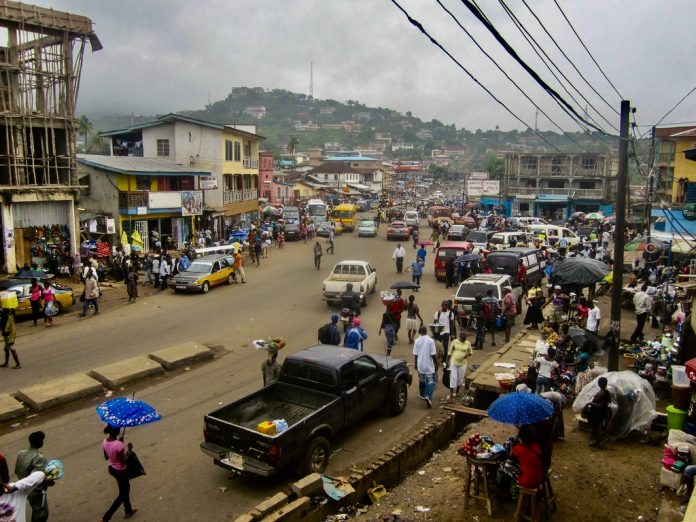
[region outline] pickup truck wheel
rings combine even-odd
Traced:
[[[305,476],[312,473],[322,473],[327,467],[330,455],[330,443],[324,436],[317,436],[309,442],[306,449],[303,464],[303,472]]]
[[[408,384],[401,378],[394,386],[391,393],[390,402],[390,409],[389,413],[394,416],[399,415],[405,410],[408,398]]]

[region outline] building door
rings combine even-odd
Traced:
[[[140,221],[135,221],[133,228],[138,231],[142,239],[143,245],[143,251],[148,253],[150,249],[149,244],[149,239],[148,224],[146,220],[142,220]]]

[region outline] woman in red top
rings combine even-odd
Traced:
[[[541,485],[544,479],[544,472],[541,454],[541,450],[538,444],[533,442],[533,432],[531,427],[527,425],[522,425],[519,430],[519,438],[521,442],[512,447],[511,452],[511,456],[515,457],[518,462],[521,472],[517,479],[518,485],[525,488],[533,489]]]
[[[32,312],[33,326],[37,326],[38,319],[41,317],[41,301],[43,297],[43,292],[42,288],[35,277],[31,279],[30,297],[30,301]]]

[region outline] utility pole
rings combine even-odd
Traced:
[[[614,259],[611,310],[611,322],[610,331],[607,337],[608,359],[608,371],[618,371],[622,297],[623,285],[624,240],[626,216],[628,164],[628,147],[630,102],[624,99],[621,103],[620,121],[619,161],[617,183],[616,222],[614,238]]]

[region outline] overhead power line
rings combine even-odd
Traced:
[[[442,4],[441,0],[435,0],[440,6],[455,22],[477,47],[498,69],[517,89],[523,96],[557,128],[564,135],[578,146],[583,152],[587,152],[585,148],[559,125],[542,109],[530,97],[507,73],[496,61],[477,41],[450,10]]]
[[[585,77],[570,58],[567,55],[547,29],[544,24],[528,4],[526,0],[521,0],[525,6],[534,17],[553,43],[563,56],[578,74],[586,84],[615,114],[619,115],[619,111],[607,101],[594,87]],[[581,40],[580,41],[583,46],[599,69],[599,66]],[[566,17],[566,20],[575,34],[580,39],[569,20]],[[624,99],[621,96],[620,99]]]
[[[497,97],[486,87],[463,65],[442,45],[432,36],[428,32],[419,21],[411,17],[409,13],[395,0],[390,1],[405,15],[409,22],[421,32],[425,36],[429,39],[431,43],[439,48],[443,52],[478,85],[492,98],[508,112],[512,116],[539,137],[552,148],[558,152],[563,152],[551,143],[541,134],[518,116],[503,102]]]
[[[664,115],[654,126],[656,126],[660,125],[665,118],[672,112],[683,102],[695,91],[696,91],[696,86],[695,86],[685,95],[668,111]]]
[[[604,72],[577,32],[572,24],[559,4],[557,0],[554,0],[554,2],[564,18],[579,41],[599,70],[604,77],[614,90],[621,100],[625,99],[619,92],[618,90]]]
[[[500,44],[520,65],[548,94],[557,99],[581,121],[590,127],[606,135],[606,132],[583,117],[556,91],[550,86],[527,64],[519,56],[497,30],[479,10],[474,6],[470,0],[461,0],[472,13],[489,31]]]
[[[565,81],[580,97],[589,106],[611,127],[618,133],[618,128],[595,107],[563,72],[512,11],[503,0],[499,0],[499,2],[508,16],[529,44],[532,49],[554,78],[576,104],[580,105],[580,103],[564,84],[548,63],[550,63]],[[588,114],[587,118],[599,127],[598,122]],[[602,128],[600,132],[606,133]],[[481,11],[478,6],[475,7]]]

